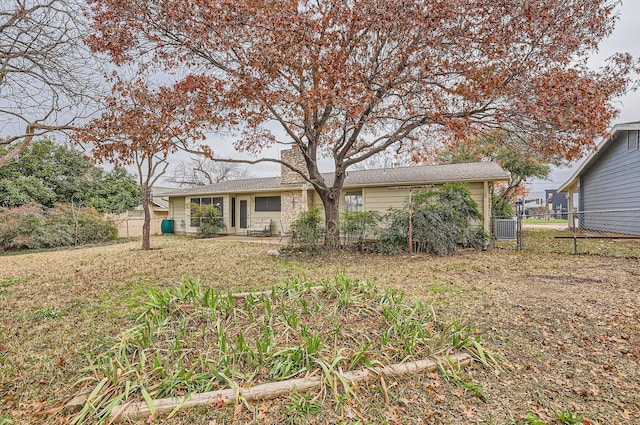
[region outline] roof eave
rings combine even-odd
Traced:
[[[261,192],[272,192],[281,191],[283,187],[275,187],[273,188],[247,189],[243,189],[223,191],[212,191],[208,192],[204,191],[198,192],[178,192],[165,195],[170,198],[175,197],[185,197],[201,195],[213,195],[236,194],[250,193]]]
[[[396,186],[406,186],[432,184],[441,184],[453,182],[471,183],[476,182],[482,182],[486,181],[489,182],[508,181],[510,177],[508,175],[503,177],[488,177],[480,178],[458,179],[440,179],[424,180],[400,182],[384,182],[374,183],[352,184],[344,184],[343,188],[368,187],[381,187],[393,185]]]
[[[562,193],[569,193],[572,189],[577,188],[580,178],[584,171],[588,170],[590,167],[603,151],[615,140],[618,133],[622,131],[636,130],[640,130],[640,122],[632,122],[617,124],[611,129],[611,135],[605,139],[601,141],[597,148],[597,150],[591,153],[566,182],[561,185],[557,190]]]

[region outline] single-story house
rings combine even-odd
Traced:
[[[287,230],[300,213],[316,206],[322,206],[321,199],[310,184],[298,174],[282,165],[281,176],[224,181],[218,183],[165,193],[169,200],[169,218],[174,220],[174,232],[182,234],[197,233],[200,219],[191,215],[193,204],[212,204],[220,207],[228,233],[244,235],[255,222],[270,221],[272,234],[280,234],[283,229]],[[402,208],[408,198],[410,187],[436,188],[447,182],[465,182],[484,217],[483,227],[489,232],[490,228],[491,189],[494,183],[509,180],[509,174],[493,161],[459,164],[400,167],[365,170],[349,171],[345,179],[340,205],[341,209],[368,211],[374,210],[384,214],[391,208]],[[298,149],[291,149],[281,152],[282,159],[290,164],[296,164],[298,168],[304,169],[304,161]],[[332,173],[322,175],[331,185]]]
[[[612,129],[610,137],[602,141],[595,152],[591,153],[574,173],[570,179],[558,188],[558,192],[566,194],[569,203],[568,211],[575,211],[574,194],[578,194],[578,224],[579,228],[609,232],[640,235],[640,154],[640,121],[615,125]]]

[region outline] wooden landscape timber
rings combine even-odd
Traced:
[[[221,405],[233,403],[241,397],[247,401],[265,400],[272,399],[297,391],[304,392],[321,386],[327,381],[321,376],[313,376],[311,377],[299,378],[257,385],[253,387],[220,390],[186,396],[153,400],[152,407],[145,401],[125,404],[116,407],[112,412],[110,421],[115,422],[129,420],[136,420],[155,415],[163,415],[186,408],[203,405]],[[384,367],[374,367],[343,373],[342,377],[350,383],[362,381],[372,377],[379,376],[399,377],[425,371],[432,372],[438,369],[440,364],[464,367],[472,364],[474,360],[469,354],[461,353],[446,357],[439,361],[426,359],[412,362],[396,364]]]

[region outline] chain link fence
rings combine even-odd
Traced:
[[[587,211],[558,214],[554,213],[529,214],[512,217],[496,217],[492,219],[493,247],[500,249],[511,249],[529,252],[571,254],[584,254],[640,258],[640,209]]]

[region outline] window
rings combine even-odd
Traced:
[[[197,211],[198,206],[202,206],[213,205],[217,207],[220,211],[222,216],[224,209],[223,210],[224,202],[224,197],[202,197],[198,198],[191,198],[190,200],[191,206],[190,217],[191,215],[190,224],[191,227],[199,227],[202,219],[198,216]]]
[[[281,212],[281,196],[266,196],[264,197],[255,197],[255,212]]]
[[[356,192],[347,192],[345,195],[345,210],[349,212],[362,211],[363,207],[363,199],[361,190]]]

